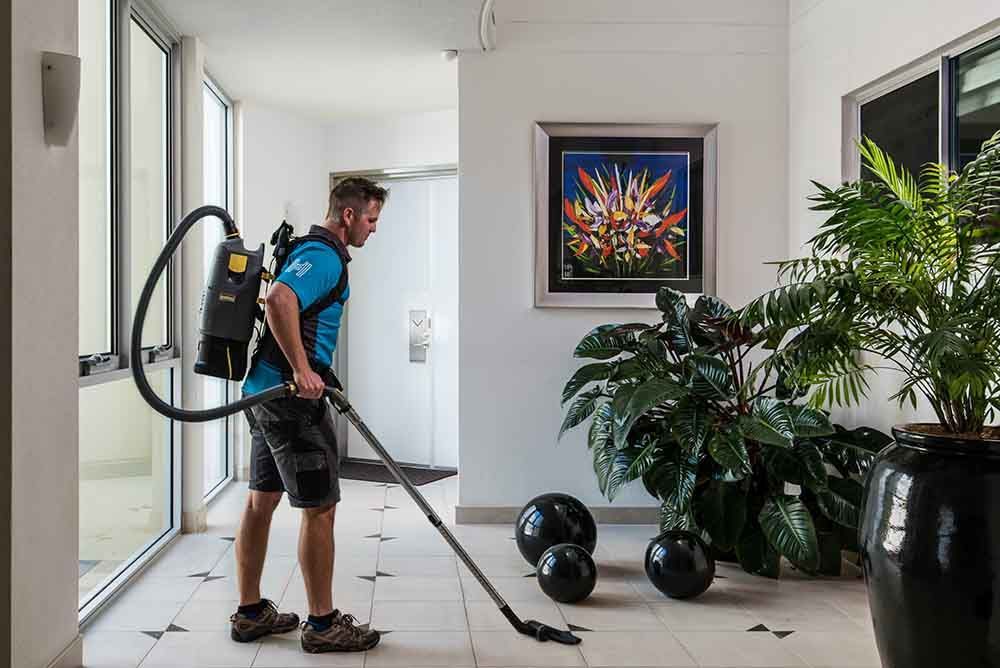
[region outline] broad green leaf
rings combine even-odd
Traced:
[[[716,462],[726,469],[739,472],[744,472],[750,469],[750,462],[743,436],[737,431],[723,431],[714,434],[709,444],[709,453]]]
[[[709,414],[706,408],[698,402],[690,400],[682,400],[677,406],[673,415],[673,432],[676,439],[683,449],[696,456],[702,452],[708,439],[710,425]]]
[[[741,332],[742,328],[735,322],[727,322],[726,320],[734,312],[727,304],[717,297],[703,295],[699,297],[689,315],[690,329],[695,338],[701,343],[709,345],[720,345],[728,342],[731,343],[735,341],[733,335]]]
[[[616,447],[623,447],[626,438],[636,420],[660,403],[682,397],[686,391],[682,386],[670,380],[661,378],[654,378],[636,387],[630,396],[627,406],[624,410],[626,417],[620,428],[615,430]]]
[[[829,487],[816,495],[819,509],[825,516],[834,522],[848,528],[857,530],[860,522],[860,508],[850,500],[833,489]]]
[[[608,488],[608,484],[614,469],[615,460],[619,453],[610,439],[605,439],[603,442],[596,444],[592,450],[593,458],[593,467],[598,480],[599,488],[602,494],[605,494]]]
[[[746,498],[744,492],[735,484],[713,481],[699,496],[699,510],[700,524],[710,535],[715,546],[726,552],[734,547],[742,534],[746,518]]]
[[[802,466],[803,484],[814,492],[818,492],[827,488],[828,476],[821,452],[817,447],[809,443],[797,443],[793,449]]]
[[[621,487],[627,483],[627,473],[636,460],[638,448],[629,448],[626,450],[618,450],[616,447],[616,454],[612,461],[606,487],[605,493],[609,501],[613,501]]]
[[[756,400],[750,416],[742,416],[739,423],[741,431],[749,439],[762,443],[784,447],[791,447],[794,439],[794,426],[786,404],[777,400],[765,396]]]
[[[679,354],[687,354],[693,347],[690,332],[688,328],[688,318],[689,308],[684,294],[670,288],[662,287],[657,291],[656,300],[657,307],[663,314],[662,318],[667,330],[660,336]]]
[[[788,412],[791,417],[794,428],[795,434],[800,437],[814,437],[830,435],[834,433],[834,429],[827,416],[823,413],[817,410],[802,406],[788,406]]]
[[[627,350],[629,346],[636,339],[630,334],[614,335],[610,332],[621,325],[608,325],[597,327],[584,337],[577,346],[574,352],[574,356],[580,358],[588,358],[604,360],[613,358]]]
[[[598,400],[602,393],[602,389],[598,387],[582,394],[573,402],[568,410],[561,427],[558,438],[561,439],[565,432],[575,427],[583,422],[595,412]]]
[[[627,439],[630,428],[640,416],[631,417],[628,411],[628,407],[632,397],[639,386],[634,384],[620,385],[615,392],[612,402],[613,419],[612,424],[612,436],[616,447],[625,447]]]
[[[696,481],[698,460],[690,456],[679,449],[675,449],[654,468],[649,473],[649,482],[656,491],[659,498],[671,506],[680,510],[690,509]]]
[[[693,389],[698,395],[712,399],[725,399],[731,397],[734,391],[733,379],[728,364],[719,358],[700,354],[692,354],[688,359],[693,371],[692,377],[693,383]]]
[[[737,556],[743,569],[749,573],[775,579],[779,577],[780,569],[780,555],[775,551],[761,531],[759,527],[747,521],[743,534],[736,546]]]
[[[625,381],[643,377],[649,375],[650,371],[640,358],[636,357],[631,357],[616,364],[615,365],[610,375],[610,380],[617,382]]]
[[[769,474],[777,481],[800,485],[804,484],[804,477],[803,465],[799,457],[792,448],[778,447],[764,447],[762,451],[762,459]]]
[[[609,378],[611,372],[614,367],[609,363],[593,363],[585,365],[577,370],[564,387],[562,395],[562,403],[564,404],[579,392],[583,387],[592,382]]]
[[[776,551],[793,561],[804,565],[809,568],[814,568],[818,557],[818,549],[817,538],[811,515],[805,505],[796,497],[784,495],[773,495],[766,500],[757,520],[765,536]]]
[[[610,401],[600,405],[595,412],[588,434],[588,448],[592,450],[604,446],[606,442],[610,441],[613,448],[613,441],[611,435],[611,429],[613,417],[613,411]]]
[[[690,509],[679,509],[664,501],[661,505],[659,515],[659,527],[661,531],[681,530],[686,531],[695,531],[697,527],[693,514]]]

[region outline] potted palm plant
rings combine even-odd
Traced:
[[[1000,131],[959,174],[942,165],[928,164],[917,178],[900,168],[872,142],[864,138],[859,147],[865,171],[864,179],[833,189],[817,184],[813,208],[830,216],[810,243],[810,256],[780,263],[781,286],[749,304],[738,316],[743,323],[794,329],[794,336],[774,354],[784,357],[791,384],[814,387],[813,404],[860,401],[867,387],[866,375],[877,368],[890,368],[900,381],[893,399],[916,406],[923,399],[937,417],[937,423],[900,425],[892,430],[896,441],[879,453],[867,479],[860,533],[860,545],[877,643],[885,668],[918,668],[936,666],[1000,666],[1000,513],[994,503],[1000,501],[1000,429],[991,426],[1000,403]]]

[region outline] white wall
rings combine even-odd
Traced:
[[[271,234],[285,217],[298,233],[305,233],[310,225],[320,223],[325,215],[328,192],[328,166],[325,158],[327,143],[327,129],[325,125],[297,115],[246,101],[243,105],[244,191],[243,233],[248,245],[269,241]]]
[[[12,61],[13,199],[12,276],[28,277],[12,284],[12,572],[12,665],[18,668],[43,668],[69,647],[68,662],[78,666],[81,659],[77,621],[78,467],[77,440],[78,418],[77,352],[78,344],[78,298],[74,287],[78,269],[78,146],[75,131],[68,147],[47,147],[43,139],[40,53],[45,50],[77,54],[77,4],[76,0],[13,0]],[[39,263],[59,269],[55,271],[40,270]]]
[[[718,292],[735,306],[773,284],[773,271],[761,263],[782,257],[786,250],[787,3],[782,0],[707,0],[697,3],[674,0],[647,0],[630,3],[626,24],[620,4],[584,0],[539,2],[509,0],[498,17],[498,50],[486,54],[463,52],[459,58],[460,124],[460,392],[460,505],[519,506],[540,492],[562,490],[598,507],[609,503],[599,494],[582,428],[572,432],[558,445],[561,387],[581,361],[572,359],[573,346],[592,327],[600,323],[658,319],[653,311],[533,309],[532,124],[537,121],[718,123]],[[615,501],[615,506],[653,505],[653,500],[636,484]]]
[[[842,97],[944,47],[949,43],[1000,19],[1000,8],[995,0],[955,0],[944,5],[932,0],[911,0],[892,2],[872,2],[868,0],[792,0],[790,5],[789,54],[789,256],[796,257],[804,253],[803,245],[816,231],[823,218],[808,209],[807,196],[813,192],[810,178],[833,186],[841,181],[842,125]],[[896,390],[896,378],[885,372],[873,380],[868,403],[849,411],[836,411],[834,417],[849,423],[870,425],[885,430],[894,424],[914,419],[937,421],[927,406],[916,412],[901,411],[887,398]]]
[[[376,118],[370,120],[333,123],[328,128],[327,166],[331,172],[433,165],[456,163],[458,159],[458,116],[457,109],[435,112]]]

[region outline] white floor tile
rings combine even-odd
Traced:
[[[373,606],[372,625],[379,630],[406,631],[464,631],[469,627],[465,607],[461,601],[435,601],[432,605],[425,601],[412,601],[380,600],[376,599]]]
[[[476,665],[468,632],[409,632],[401,631],[385,635],[376,648],[366,653],[365,668],[443,667],[466,666]]]
[[[146,668],[153,666],[187,666],[191,668],[210,667],[241,668],[249,668],[257,654],[261,643],[237,643],[231,640],[228,632],[172,632],[164,634],[142,662],[141,667]]]
[[[467,601],[465,605],[470,629],[474,631],[501,631],[512,630],[511,624],[501,612],[493,601]],[[566,621],[556,604],[550,601],[520,601],[510,604],[512,609],[521,620],[535,620],[557,628],[566,629]]]
[[[676,637],[698,662],[698,665],[708,667],[723,667],[738,666],[742,668],[766,668],[807,666],[800,657],[790,651],[784,641],[767,632],[683,632],[675,632]]]
[[[797,632],[783,640],[784,646],[799,656],[812,668],[879,668],[881,665],[874,639],[870,634],[862,631],[853,633],[829,633],[828,632]]]
[[[175,618],[172,623],[189,631],[216,631],[221,632],[230,630],[230,623],[229,618],[237,609],[239,602],[237,598],[226,600],[195,600],[187,602]]]
[[[88,631],[83,634],[83,651],[84,665],[88,668],[135,668],[154,645],[156,639],[143,633],[132,631]]]
[[[184,602],[163,602],[147,603],[142,601],[133,600],[129,601],[114,601],[106,608],[100,611],[94,619],[87,627],[88,631],[161,631],[165,630],[184,606]]]
[[[452,577],[457,576],[457,559],[452,556],[426,557],[397,557],[381,555],[378,562],[378,570],[398,576],[443,577]]]
[[[581,633],[582,643],[578,646],[589,666],[607,667],[612,666],[669,666],[688,667],[698,665],[669,631],[609,632]]]
[[[483,631],[472,631],[472,637],[476,660],[479,666],[497,667],[534,666],[582,666],[586,665],[578,646],[569,646],[552,642],[541,642],[512,630],[491,632]]]
[[[621,631],[636,631],[645,630],[662,631],[666,629],[663,621],[645,604],[628,605],[591,603],[584,601],[579,604],[559,604],[562,615],[569,624],[586,628],[596,632]]]
[[[462,588],[457,577],[445,578],[447,577],[436,578],[400,576],[376,578],[374,591],[374,601],[462,601]]]

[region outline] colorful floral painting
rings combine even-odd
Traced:
[[[562,248],[562,280],[626,279],[645,280],[683,279],[688,277],[689,267],[688,237],[689,177],[689,155],[685,153],[608,153],[564,152],[562,156],[563,195]]]

